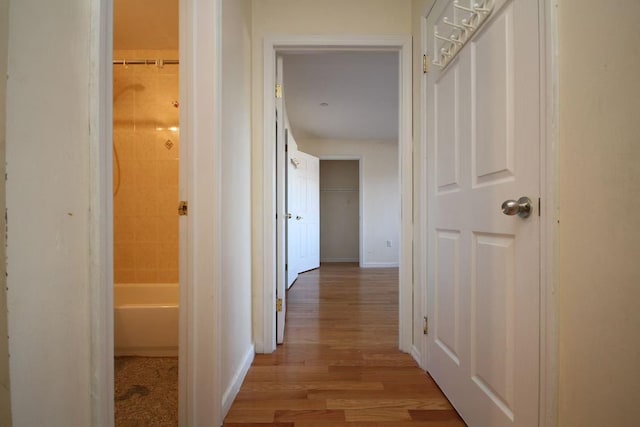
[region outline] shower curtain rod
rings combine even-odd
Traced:
[[[113,60],[113,65],[154,65],[158,66],[179,64],[179,60],[175,59],[133,59],[129,60]]]

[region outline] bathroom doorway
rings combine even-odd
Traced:
[[[180,131],[178,0],[114,0],[113,79],[113,171],[114,281],[115,425],[139,422],[157,425],[178,425],[179,245],[179,187]]]

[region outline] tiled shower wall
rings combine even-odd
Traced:
[[[114,118],[114,247],[115,283],[178,283],[178,214],[179,108],[173,104],[179,99],[178,82],[178,65],[165,65],[161,68],[154,65],[114,65],[114,86],[113,90]],[[178,59],[178,51],[161,51],[138,50],[134,51],[114,51],[114,59]]]

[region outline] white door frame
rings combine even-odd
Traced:
[[[275,352],[276,345],[275,322],[275,298],[271,298],[275,293],[276,268],[275,249],[276,245],[275,162],[275,109],[274,98],[276,53],[280,51],[361,50],[398,51],[400,60],[399,85],[399,155],[401,210],[399,298],[399,349],[410,353],[412,344],[412,202],[412,41],[410,36],[319,36],[303,35],[285,36],[268,36],[264,38],[263,123],[264,128],[263,139],[264,143],[263,154],[264,229],[262,254],[263,258],[263,283],[261,308],[255,311],[259,326],[255,332],[255,341],[264,344],[257,347],[265,353]]]
[[[221,0],[180,0],[180,129],[181,135],[180,198],[189,201],[189,215],[180,219],[180,345],[179,425],[222,425],[220,382],[221,314],[220,282],[221,260],[220,236],[221,150]],[[112,70],[113,0],[93,0],[91,14],[93,32],[90,46],[92,57],[96,59],[90,80],[91,168],[91,273],[90,277],[91,335],[91,379],[92,425],[114,426],[113,269],[112,122]]]
[[[358,263],[359,267],[362,267],[364,244],[363,234],[364,224],[364,178],[363,174],[364,166],[364,161],[363,156],[355,155],[319,155],[318,157],[320,161],[327,160],[347,160],[358,161],[359,183],[358,189],[359,195],[359,237],[358,235],[359,243],[359,252]]]
[[[558,353],[557,314],[558,223],[559,219],[558,190],[558,101],[558,67],[557,0],[540,0],[539,20],[541,80],[540,85],[541,94],[540,119],[541,132],[540,173],[541,204],[540,257],[540,353],[539,426],[550,427],[557,425],[557,394],[558,376],[557,357]],[[422,212],[416,234],[420,243],[417,248],[420,257],[427,257],[427,183],[426,179],[427,157],[426,101],[427,95],[426,74],[422,74],[420,90],[420,158],[416,160],[420,170],[417,179],[418,192],[421,196],[417,202]],[[426,18],[436,0],[426,2],[421,19],[421,34],[420,43],[421,55],[427,52]],[[426,262],[418,270],[418,280],[422,295],[420,304],[426,314],[426,301],[427,279]],[[421,348],[423,357],[420,364],[423,369],[427,369],[426,350]]]

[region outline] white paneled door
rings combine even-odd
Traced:
[[[428,370],[469,426],[537,426],[539,406],[540,223],[538,209],[540,189],[540,81],[538,2],[534,0],[489,1],[485,3],[494,9],[484,24],[459,51],[458,55],[443,69],[432,64],[427,75],[428,208],[428,257],[427,306],[429,325],[426,362]],[[435,33],[446,39],[462,30],[449,23],[472,22],[470,13],[448,1],[438,1],[427,19],[427,46],[431,60],[449,43],[434,37]],[[526,219],[516,213],[525,209],[513,201],[507,209],[512,215],[503,214],[503,202],[524,197],[531,198],[532,212]],[[474,1],[460,0],[457,4],[471,10]]]
[[[319,158],[303,152],[298,151],[296,155],[300,176],[299,210],[295,214],[295,219],[299,224],[300,230],[299,232],[300,242],[298,246],[299,250],[299,258],[298,271],[302,272],[314,269],[320,267],[319,252],[319,165]]]
[[[297,150],[297,145],[291,134],[287,132],[288,137],[287,166],[287,287],[290,287],[300,273],[319,267],[319,158]]]
[[[302,176],[302,172],[299,168],[298,154],[297,145],[288,128],[285,131],[287,166],[286,165],[287,174],[286,179],[287,185],[287,218],[286,222],[287,226],[287,259],[286,263],[287,277],[287,288],[289,288],[297,278],[300,271],[300,252],[301,232],[300,221],[296,218],[300,210],[301,198],[301,190],[303,182]]]

